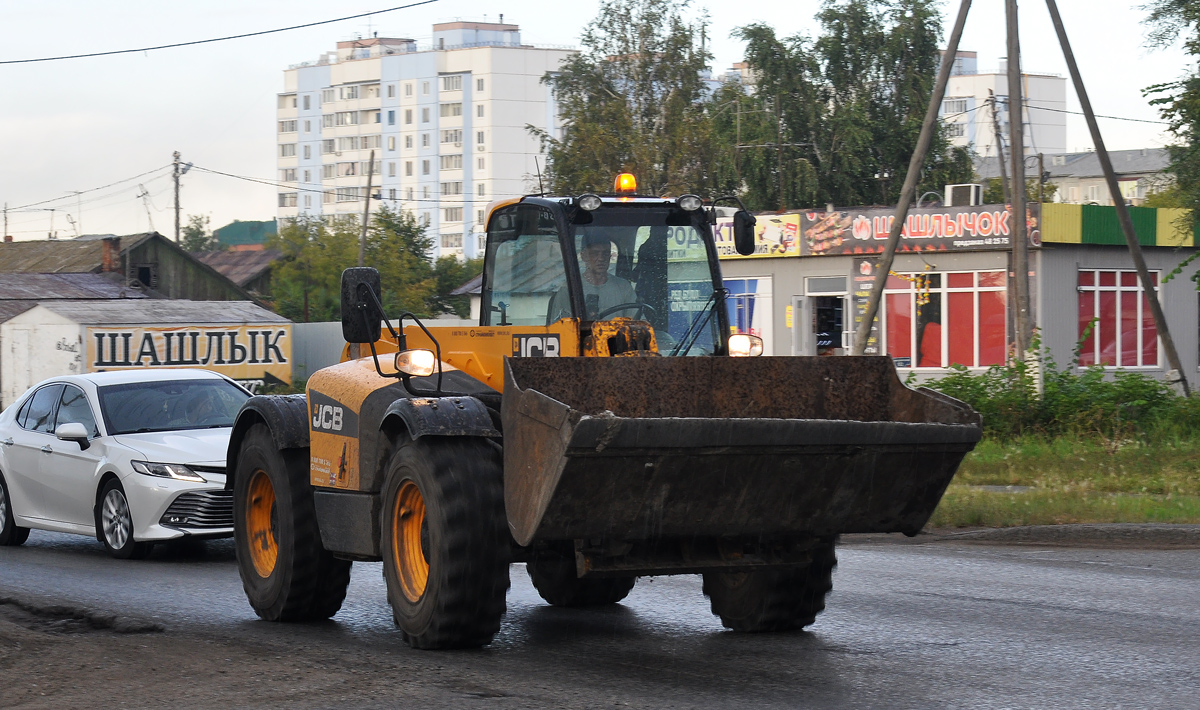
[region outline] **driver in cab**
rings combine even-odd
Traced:
[[[585,235],[580,253],[580,261],[582,265],[582,280],[585,309],[584,320],[609,319],[628,315],[637,308],[638,299],[633,285],[630,281],[609,273],[612,256],[612,242],[604,235]],[[569,316],[571,311],[568,287],[564,285],[555,295],[552,301],[550,311],[551,315],[550,322]],[[605,313],[621,305],[628,305],[628,308]]]

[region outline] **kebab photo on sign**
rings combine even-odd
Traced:
[[[829,212],[827,213],[809,213],[807,216],[812,225],[804,231],[804,237],[812,253],[822,253],[841,246],[846,241],[845,234],[850,225],[850,218],[848,213],[838,212]]]

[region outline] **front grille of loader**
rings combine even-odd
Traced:
[[[233,527],[233,504],[232,491],[224,490],[186,492],[177,497],[161,518],[160,524],[178,527],[205,529],[228,528]]]

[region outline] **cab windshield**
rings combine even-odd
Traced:
[[[654,327],[660,353],[664,355],[711,355],[719,338],[719,328],[709,256],[705,241],[693,219],[702,219],[702,213],[690,213],[673,206],[624,208],[606,205],[592,212],[578,210],[571,222],[571,235],[582,276],[586,320],[626,317],[647,321]]]

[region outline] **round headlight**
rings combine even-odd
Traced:
[[[395,366],[398,371],[412,376],[423,377],[433,374],[436,368],[436,356],[432,351],[425,349],[413,349],[398,352],[395,357]]]
[[[597,209],[602,205],[602,201],[600,197],[594,194],[583,194],[578,199],[578,203],[580,208],[586,211],[593,211]]]
[[[684,211],[694,211],[700,209],[703,203],[701,198],[695,195],[688,194],[678,198],[677,203]]]
[[[753,357],[762,356],[764,349],[764,344],[762,339],[757,336],[746,334],[734,334],[729,337],[728,342],[729,355],[732,357]]]

